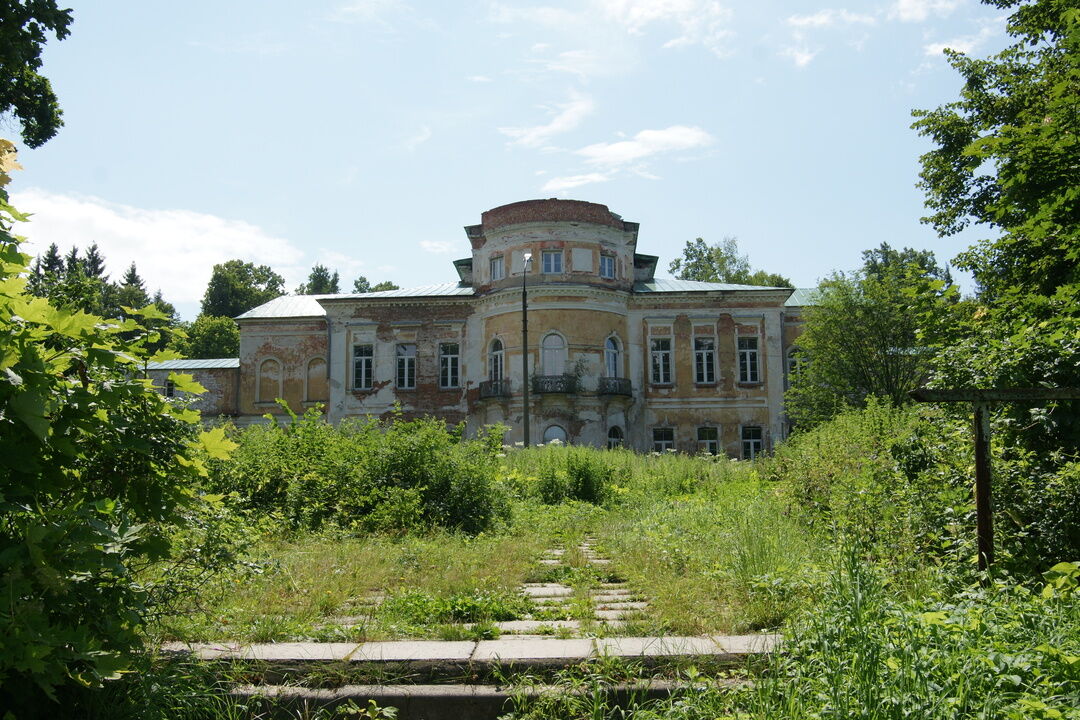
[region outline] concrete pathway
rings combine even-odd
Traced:
[[[427,663],[528,663],[532,661],[577,661],[604,656],[625,658],[699,656],[736,660],[771,652],[780,640],[778,635],[746,635],[740,636],[667,637],[554,638],[505,638],[476,641],[393,641],[354,643],[279,643],[257,644],[221,643],[169,643],[162,648],[171,652],[188,652],[207,660],[251,660],[272,663],[336,662],[360,663],[364,662]]]

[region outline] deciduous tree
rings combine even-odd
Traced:
[[[334,271],[332,275],[327,267],[321,264],[315,264],[310,273],[307,282],[302,284],[296,289],[295,294],[299,295],[336,294],[340,293],[338,272]]]
[[[256,265],[236,259],[215,265],[202,302],[201,314],[220,317],[235,317],[249,310],[284,294],[284,279],[267,265]]]
[[[669,271],[679,279],[709,282],[754,285],[770,287],[794,287],[790,280],[780,275],[766,272],[762,270],[751,271],[748,255],[740,254],[736,238],[728,235],[719,243],[709,245],[701,238],[686,242],[682,258],[675,259],[669,265]]]
[[[177,352],[187,358],[233,358],[239,355],[239,328],[232,318],[201,315],[186,329],[187,337],[178,341],[174,346]]]
[[[8,0],[0,4],[0,115],[13,115],[21,125],[23,141],[30,147],[38,147],[53,137],[62,125],[62,112],[48,79],[38,72],[42,67],[41,52],[50,32],[60,41],[68,36],[72,17],[71,9],[59,9],[55,0]]]

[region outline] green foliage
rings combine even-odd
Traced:
[[[921,385],[929,373],[932,354],[929,343],[944,332],[957,289],[934,276],[941,273],[930,254],[922,259],[907,257],[917,253],[907,248],[901,254],[884,245],[878,250],[865,252],[866,264],[863,270],[850,276],[838,272],[820,285],[816,304],[805,310],[806,326],[798,341],[797,368],[790,378],[791,386],[785,396],[786,412],[797,427],[808,429],[846,409],[862,407],[870,397],[880,397],[900,406],[910,401],[907,393]]]
[[[1080,16],[1074,3],[1065,0],[997,1],[993,5],[1014,10],[1006,26],[1015,43],[987,60],[951,53],[948,59],[965,81],[958,100],[933,110],[916,112],[915,128],[934,143],[934,149],[922,156],[922,183],[932,215],[924,219],[942,235],[954,234],[970,224],[982,224],[994,233],[959,257],[956,266],[972,271],[979,285],[978,306],[950,341],[935,368],[936,385],[956,387],[1080,386],[1080,368],[1074,360],[1080,352],[1080,119],[1075,102],[1080,93]],[[1080,415],[1075,401],[1051,406],[1048,412],[1018,403],[1005,409],[1011,423],[1002,428],[1001,440],[1040,452],[1049,467],[1080,445]]]
[[[486,591],[478,590],[439,596],[413,590],[399,593],[388,598],[380,604],[378,611],[384,622],[393,622],[411,625],[426,625],[434,623],[493,622],[519,619],[529,613],[532,608],[528,599],[519,593],[507,591]]]
[[[1044,597],[1021,585],[1000,583],[985,589],[971,587],[945,597],[904,601],[890,591],[888,576],[854,548],[843,549],[830,569],[820,606],[803,614],[789,631],[784,653],[778,654],[749,699],[749,717],[924,718],[1074,718],[1080,699],[1080,597],[1054,595]]]
[[[52,138],[63,124],[61,110],[49,80],[38,72],[42,66],[41,53],[50,32],[60,41],[68,37],[73,15],[70,9],[59,9],[55,0],[18,0],[5,3],[0,11],[0,115],[12,114],[22,126],[22,138],[29,147],[36,148]]]
[[[185,358],[233,358],[239,356],[239,329],[233,318],[200,315],[185,329],[186,337],[175,343],[173,349]]]
[[[315,264],[310,273],[307,282],[300,285],[295,291],[296,295],[336,294],[340,293],[338,272],[334,271],[332,275],[327,267],[321,264]]]
[[[211,484],[224,492],[237,492],[256,507],[283,511],[297,528],[316,529],[326,524],[357,531],[395,530],[402,531],[438,526],[476,533],[491,527],[507,514],[505,495],[495,480],[496,467],[490,441],[480,440],[465,441],[434,418],[381,424],[373,421],[346,421],[335,427],[325,421],[320,411],[313,409],[288,424],[254,425],[234,433],[239,447],[231,461],[216,463]]]
[[[249,310],[284,294],[284,279],[267,265],[257,265],[239,260],[229,260],[224,263],[215,265],[202,301],[201,315],[233,318]]]
[[[724,237],[723,242],[708,246],[702,238],[687,242],[683,250],[683,257],[672,261],[669,265],[669,271],[679,279],[709,282],[753,285],[771,287],[794,287],[790,280],[780,275],[759,270],[751,271],[748,256],[739,254],[736,237]]]
[[[359,294],[399,289],[399,286],[390,281],[383,281],[372,286],[369,280],[364,276],[360,276],[354,280],[353,288],[353,292]]]
[[[133,569],[146,562],[170,557],[174,528],[184,522],[183,512],[199,503],[192,489],[204,472],[205,441],[198,431],[198,414],[166,401],[138,371],[160,334],[140,324],[162,316],[152,306],[130,313],[135,317],[116,324],[80,311],[58,308],[45,299],[26,294],[27,258],[10,232],[12,220],[23,217],[5,203],[0,203],[0,593],[5,599],[0,624],[0,706],[14,710],[52,712],[42,696],[57,698],[67,685],[92,686],[114,677],[127,666],[129,650],[139,642],[139,629],[153,597],[149,589],[135,579]]]

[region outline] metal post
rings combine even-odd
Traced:
[[[985,571],[994,563],[994,545],[991,500],[990,424],[987,403],[975,402],[973,406],[974,412],[975,456],[975,496],[976,502],[978,567],[980,571]]]
[[[523,421],[524,447],[530,447],[530,386],[528,364],[528,333],[526,281],[529,263],[531,259],[531,253],[525,252],[523,256],[522,287],[522,367],[523,389]]]

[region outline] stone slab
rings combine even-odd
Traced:
[[[598,654],[626,657],[660,657],[684,655],[707,655],[728,654],[727,650],[716,638],[702,637],[625,637],[621,638],[597,638],[596,643]]]
[[[594,592],[591,596],[594,602],[616,602],[627,601],[635,596],[633,591],[625,589],[617,590],[607,589],[600,592]]]
[[[501,638],[496,640],[479,641],[471,659],[475,661],[491,661],[500,660],[504,662],[536,660],[567,659],[586,659],[594,653],[593,639],[558,639],[554,638],[532,639]]]
[[[269,662],[343,661],[351,658],[358,647],[357,643],[284,642],[280,643],[252,644],[240,647],[234,651],[221,656],[226,657]]]
[[[549,583],[547,584],[526,584],[522,590],[525,595],[532,598],[555,597],[565,597],[573,594],[573,590],[571,587],[555,583]]]
[[[774,651],[778,646],[782,638],[780,634],[758,634],[756,635],[728,636],[718,636],[714,638],[729,654],[749,654],[768,653]]]
[[[547,566],[558,566],[562,564],[560,560],[556,559],[551,559],[545,558],[539,560],[539,564]]]
[[[475,641],[384,641],[360,643],[349,659],[355,661],[467,661],[473,653],[476,645]]]
[[[648,603],[640,601],[627,601],[621,600],[616,602],[598,603],[597,610],[620,610],[624,611],[639,610],[643,610],[648,607]]]
[[[610,620],[620,620],[631,614],[638,614],[640,611],[632,610],[619,610],[598,610],[594,611],[594,616],[599,620],[609,621]]]
[[[543,628],[550,628],[557,629],[561,628],[570,629],[579,629],[581,625],[580,621],[572,620],[517,620],[513,621],[506,621],[496,622],[495,625],[500,631],[508,633],[534,633]]]

